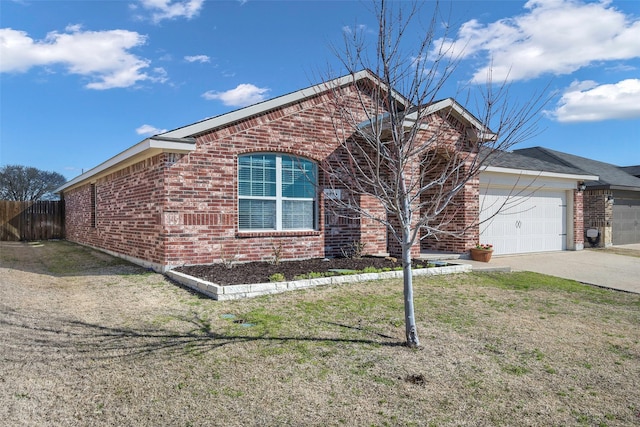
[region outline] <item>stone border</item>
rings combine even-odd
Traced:
[[[229,300],[253,297],[327,285],[342,284],[363,281],[398,278],[402,278],[402,270],[376,273],[366,273],[350,275],[342,275],[311,279],[253,284],[223,286],[169,269],[165,274],[174,281],[216,300]],[[442,267],[436,267],[413,270],[414,276],[427,275],[439,275],[470,272],[473,270],[470,264],[455,264]]]

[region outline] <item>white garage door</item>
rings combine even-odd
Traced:
[[[566,215],[567,209],[565,191],[537,191],[534,195],[525,194],[526,190],[520,195],[513,195],[516,191],[509,189],[490,188],[486,190],[481,190],[481,209],[480,242],[494,244],[494,254],[510,254],[562,250],[566,249]]]

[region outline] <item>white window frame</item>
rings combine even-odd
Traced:
[[[238,166],[237,170],[238,182],[236,187],[238,200],[238,228],[239,232],[275,232],[318,231],[318,201],[317,188],[318,170],[317,163],[309,159],[291,154],[275,152],[254,152],[238,156]],[[264,155],[275,156],[275,186],[276,192],[275,196],[245,196],[240,194],[240,157],[246,157],[255,156],[258,155]],[[313,198],[291,197],[283,197],[283,157],[289,157],[295,160],[304,160],[312,163],[314,170],[316,180],[313,184],[315,189],[313,193]],[[240,219],[240,200],[256,200],[275,201],[275,228],[241,228]],[[313,205],[312,220],[313,224],[311,228],[283,228],[283,205],[285,201],[310,201]]]

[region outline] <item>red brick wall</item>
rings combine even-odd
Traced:
[[[96,194],[95,227],[91,227],[91,185],[87,184],[83,186],[65,193],[67,239],[76,242],[111,251],[130,257],[158,264],[164,263],[164,246],[162,240],[160,223],[163,201],[163,171],[167,154],[162,154],[135,164],[99,179],[95,183]]]
[[[600,233],[598,243],[598,247],[606,247],[612,245],[612,231],[613,209],[613,204],[608,203],[608,198],[613,196],[612,190],[602,189],[600,190],[586,190],[583,194],[583,222],[584,230],[592,228],[598,229]]]
[[[450,175],[441,186],[436,186],[424,192],[421,198],[423,217],[429,217],[428,225],[432,230],[432,236],[427,237],[424,230],[421,235],[421,250],[426,251],[437,251],[457,253],[466,252],[478,242],[479,234],[478,218],[479,212],[479,179],[477,175],[473,176],[471,172],[474,167],[475,154],[469,150],[473,148],[464,137],[465,133],[464,125],[453,117],[442,115],[430,116],[430,125],[431,133],[425,132],[424,138],[429,138],[438,142],[432,144],[431,149],[425,156],[424,182],[441,181],[444,172]],[[447,200],[454,187],[463,185],[448,203]]]
[[[612,204],[607,203],[607,198],[612,196],[612,190],[586,190],[583,194],[583,205],[584,227],[587,228],[597,228],[611,226],[611,223],[613,215],[613,209]]]
[[[584,243],[584,193],[574,190],[573,193],[573,199],[574,206],[573,213],[574,235],[574,248],[579,248],[583,247]]]
[[[348,251],[352,244],[359,243],[363,245],[364,253],[368,254],[379,255],[388,253],[387,244],[386,228],[379,222],[370,217],[360,215],[339,206],[329,200],[325,200],[324,207],[324,224],[325,256],[342,256],[344,250]],[[361,208],[380,218],[385,218],[384,210],[377,200],[372,197],[362,195],[356,198]],[[347,189],[342,189],[344,199],[348,198]]]
[[[435,218],[431,225],[439,228],[439,232],[434,236],[424,238],[421,243],[422,250],[427,251],[437,251],[457,253],[462,253],[466,252],[478,242],[479,236],[478,216],[479,208],[479,182],[478,178],[471,178],[464,186],[453,198],[451,203],[446,207],[442,213]]]
[[[72,241],[87,244],[95,232],[91,227],[91,198],[90,185],[88,184],[64,193],[65,207],[65,225],[66,239]]]
[[[196,150],[178,161],[168,169],[166,179],[168,199],[165,207],[166,211],[175,213],[173,223],[166,225],[167,261],[170,265],[210,263],[233,258],[243,261],[270,259],[274,254],[274,248],[281,249],[281,259],[309,258],[340,255],[341,251],[356,241],[366,242],[365,251],[373,253],[385,252],[385,233],[368,219],[334,219],[327,213],[323,194],[318,194],[318,214],[319,230],[310,232],[270,232],[248,233],[239,231],[237,225],[237,160],[239,155],[254,152],[279,152],[305,157],[320,163],[336,148],[334,123],[327,112],[331,107],[330,95],[322,95],[293,105],[197,136]],[[327,218],[332,221],[332,231],[327,230],[324,223]],[[322,173],[318,182],[323,182]]]

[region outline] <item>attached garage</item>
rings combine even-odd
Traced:
[[[622,168],[618,166],[541,147],[534,147],[525,149],[515,150],[512,154],[529,157],[533,161],[541,161],[554,164],[560,167],[571,167],[583,174],[593,174],[593,178],[584,180],[585,188],[583,210],[583,219],[584,229],[596,234],[597,238],[588,244],[595,246],[604,247],[613,245],[634,244],[640,243],[640,178],[634,175],[640,174],[640,166]]]
[[[580,182],[590,176],[567,173],[537,171],[489,166],[480,175],[480,206],[479,221],[480,242],[493,245],[495,255],[516,254],[539,252],[583,249],[581,245],[576,245],[574,237],[574,194]]]
[[[514,195],[510,189],[498,188],[488,188],[485,193],[481,195],[481,207],[488,207],[481,210],[480,240],[494,245],[495,254],[512,254],[549,251],[567,250],[567,195],[565,191],[548,191],[540,190],[532,194],[522,194]]]

